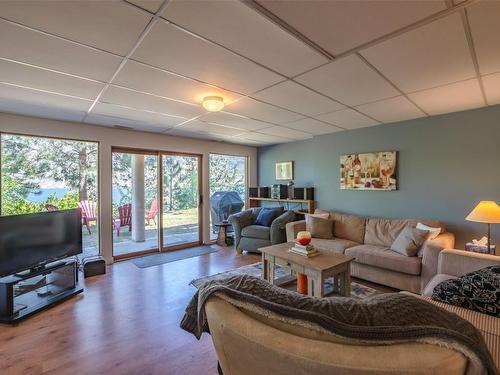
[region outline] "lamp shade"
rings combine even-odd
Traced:
[[[478,205],[472,210],[466,218],[466,220],[476,222],[493,224],[494,223],[500,223],[500,206],[496,202],[492,201],[480,201]]]

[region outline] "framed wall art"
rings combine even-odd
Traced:
[[[276,162],[275,166],[276,176],[276,180],[293,180],[294,176],[294,162],[292,161],[283,161],[281,162]]]
[[[340,190],[377,190],[388,191],[397,190],[398,183],[397,168],[397,151],[386,151],[382,152],[362,153],[343,155],[340,158]]]

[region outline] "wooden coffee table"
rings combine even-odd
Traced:
[[[307,293],[309,296],[324,297],[324,283],[327,278],[333,278],[334,291],[344,296],[350,296],[350,264],[355,258],[340,254],[318,250],[321,252],[316,256],[309,258],[292,253],[288,251],[295,243],[289,242],[270,246],[258,249],[262,252],[262,261],[263,267],[262,278],[274,285],[275,279],[275,266],[277,265],[291,269],[292,273],[297,273],[298,277],[307,277]]]

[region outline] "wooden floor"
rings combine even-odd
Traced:
[[[204,374],[208,375],[217,374],[215,353],[209,336],[205,334],[199,342],[193,337],[178,327],[185,307],[196,289],[188,285],[192,279],[228,270],[261,260],[258,255],[247,254],[239,255],[233,249],[221,248],[219,252],[140,270],[130,261],[118,263],[108,267],[107,274],[85,280],[85,293],[34,316],[15,327],[0,325],[0,375],[57,374],[142,374]]]

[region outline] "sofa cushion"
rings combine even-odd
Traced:
[[[243,237],[254,238],[269,240],[270,238],[270,227],[258,225],[250,225],[242,229],[241,234]]]
[[[354,215],[346,214],[335,212],[330,212],[330,216],[334,221],[334,237],[345,239],[359,243],[363,243],[365,234],[365,227],[366,219],[363,217]]]
[[[366,222],[366,231],[364,239],[364,243],[367,244],[390,247],[391,245],[402,230],[407,226],[415,228],[418,222],[419,222],[432,227],[440,227],[444,232],[444,227],[438,221],[428,220],[402,219],[368,218]]]
[[[395,251],[405,256],[416,256],[420,248],[428,236],[429,232],[428,230],[422,230],[408,226],[401,231],[394,241],[391,246],[391,250]]]
[[[333,239],[333,229],[334,221],[328,218],[328,215],[322,215],[322,216],[315,214],[311,215],[307,214],[305,216],[306,226],[306,230],[310,232],[311,236],[315,238],[326,239]]]
[[[421,271],[421,258],[417,257],[407,257],[393,251],[388,247],[373,245],[360,245],[358,246],[352,247],[345,250],[345,255],[351,256],[355,258],[355,262],[368,265],[412,275],[420,275]]]
[[[257,225],[265,226],[270,227],[273,221],[284,212],[284,208],[283,207],[279,207],[277,208],[262,208],[258,214],[254,224]]]
[[[332,251],[336,253],[339,253],[343,254],[347,248],[356,246],[360,245],[359,243],[352,241],[344,239],[337,238],[328,240],[324,239],[312,238],[311,243],[317,250],[322,251]]]

